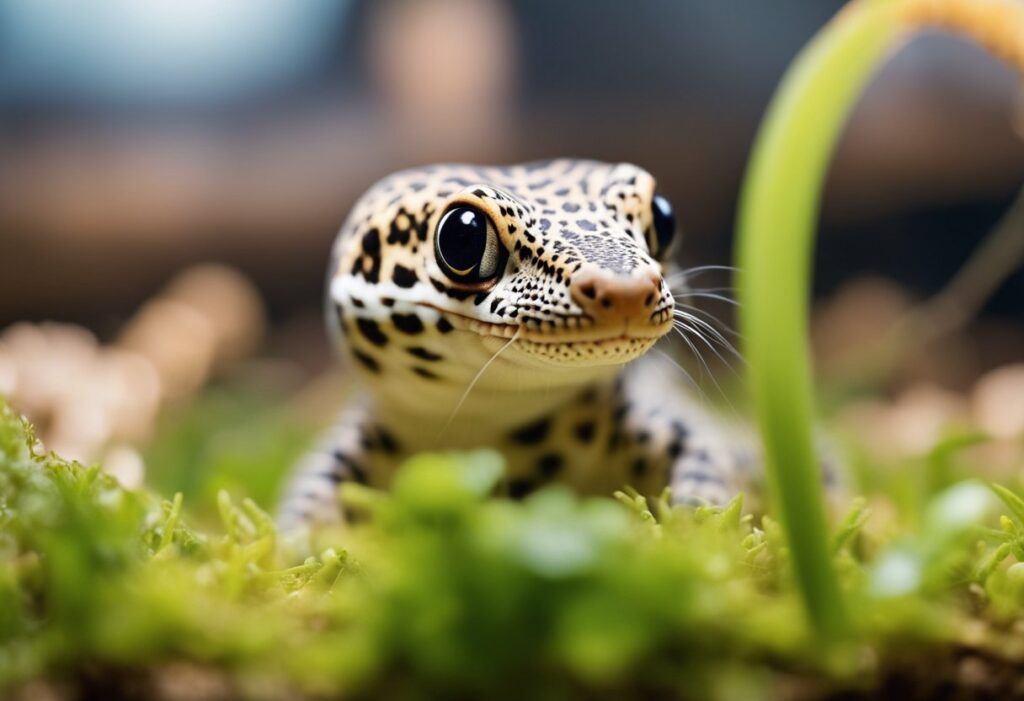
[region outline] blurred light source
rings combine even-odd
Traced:
[[[141,0],[4,0],[0,5],[0,26],[4,34],[0,47],[0,99],[8,100],[27,97],[67,97],[103,101],[220,101],[282,86],[307,70],[329,50],[351,2],[343,0]]]

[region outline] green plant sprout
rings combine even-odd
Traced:
[[[874,530],[862,501],[855,502],[829,544],[852,618],[858,621],[857,646],[822,646],[801,611],[781,526],[767,515],[756,525],[738,497],[722,508],[675,508],[664,493],[653,504],[629,488],[612,498],[580,498],[563,487],[548,487],[519,503],[491,497],[502,471],[493,453],[418,456],[400,469],[390,493],[346,484],[345,502],[370,518],[342,530],[322,529],[309,540],[284,537],[255,502],[221,492],[210,499],[208,527],[197,529],[187,506],[207,494],[202,484],[169,500],[123,489],[105,473],[40,452],[30,430],[0,399],[0,697],[26,698],[52,684],[88,698],[161,698],[159,688],[179,675],[224,689],[224,698],[648,698],[655,696],[718,699],[763,697],[778,679],[800,678],[827,691],[854,690],[883,680],[893,664],[921,670],[953,648],[1016,665],[1024,654],[1013,627],[999,624],[1024,614],[1024,502],[1012,491],[962,480],[931,496],[920,520],[913,514],[896,529]],[[233,470],[236,458],[225,455],[213,470]],[[996,522],[996,496],[1002,498],[1007,516]]]
[[[1024,71],[1024,6],[1009,0],[857,0],[847,5],[811,42],[786,73],[758,134],[743,188],[738,221],[737,248],[739,319],[747,359],[750,390],[763,441],[766,465],[775,511],[784,528],[807,615],[822,638],[841,638],[851,634],[851,626],[831,562],[819,471],[813,446],[812,375],[807,342],[811,252],[824,177],[834,147],[863,87],[894,48],[916,28],[933,25],[948,28],[973,38]]]

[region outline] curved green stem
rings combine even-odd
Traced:
[[[830,557],[820,475],[812,439],[812,380],[807,342],[811,250],[824,176],[835,142],[865,83],[903,31],[892,0],[869,0],[853,3],[836,16],[798,57],[785,76],[758,135],[742,194],[738,227],[738,251],[740,318],[752,397],[764,443],[766,466],[775,509],[787,535],[796,579],[815,630],[824,637],[843,637],[851,631]]]

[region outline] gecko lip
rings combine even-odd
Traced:
[[[667,307],[656,311],[646,320],[640,320],[636,323],[614,328],[593,326],[588,316],[571,317],[577,324],[575,328],[562,328],[547,330],[533,329],[517,324],[499,324],[483,321],[449,310],[440,308],[430,304],[422,304],[458,321],[460,327],[479,335],[509,340],[515,337],[520,341],[536,345],[590,344],[611,345],[617,343],[629,343],[637,341],[648,341],[652,343],[668,333],[672,329],[673,307]]]

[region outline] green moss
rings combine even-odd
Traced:
[[[390,495],[354,487],[346,497],[370,517],[361,527],[315,533],[309,541],[287,542],[255,502],[219,494],[221,525],[205,533],[192,528],[180,496],[170,501],[123,490],[99,471],[34,452],[28,427],[5,407],[0,410],[0,689],[40,679],[123,698],[140,692],[159,697],[159,679],[180,669],[201,670],[238,696],[359,696],[626,697],[674,692],[697,699],[768,694],[782,676],[811,680],[827,689],[863,688],[886,676],[889,664],[939,653],[970,640],[997,656],[1005,652],[997,625],[980,637],[970,619],[980,609],[999,622],[1020,615],[1024,585],[1011,563],[1019,551],[1020,503],[1003,491],[1007,514],[999,528],[994,495],[970,482],[960,482],[930,498],[920,528],[884,537],[870,531],[871,513],[859,502],[833,536],[833,561],[858,626],[849,647],[822,650],[805,624],[788,571],[788,555],[780,529],[767,518],[756,527],[737,501],[725,509],[677,510],[624,493],[617,499],[581,499],[561,488],[545,489],[521,504],[487,497],[502,472],[496,455],[421,456],[404,467]]]

